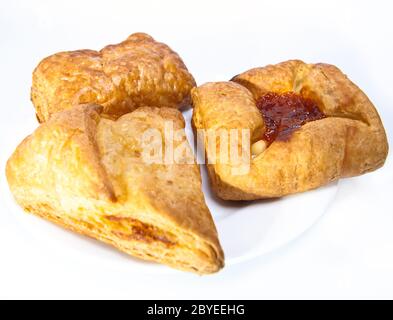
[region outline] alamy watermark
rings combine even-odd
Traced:
[[[237,175],[247,174],[249,172],[251,160],[253,156],[251,149],[251,137],[249,129],[227,129],[223,128],[213,129],[198,129],[196,132],[195,146],[196,156],[193,152],[189,145],[184,129],[174,129],[174,125],[172,121],[166,121],[163,130],[151,128],[143,132],[141,137],[142,157],[143,162],[147,164],[204,164],[225,165],[230,167],[232,174]]]

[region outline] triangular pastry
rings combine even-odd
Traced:
[[[197,165],[184,162],[168,164],[153,163],[147,164],[143,156],[143,134],[151,129],[164,133],[165,123],[172,123],[175,130],[184,131],[184,121],[180,112],[174,109],[143,107],[114,121],[101,117],[102,107],[95,105],[85,105],[55,114],[20,144],[8,162],[6,171],[10,188],[17,202],[27,211],[52,221],[74,231],[100,240],[136,257],[165,264],[178,269],[203,274],[216,272],[224,266],[224,258],[213,220],[204,200],[199,169]],[[190,147],[183,136],[173,143],[175,147],[185,143],[185,149]]]

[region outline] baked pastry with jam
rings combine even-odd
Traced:
[[[33,73],[31,96],[39,122],[47,121],[51,114],[71,108],[76,105],[94,103],[102,105],[104,109],[102,115],[108,118],[115,119],[142,106],[166,107],[179,109],[190,104],[190,89],[195,86],[195,81],[178,54],[165,44],[157,42],[149,35],[142,33],[135,33],[119,44],[107,46],[100,51],[88,50],[81,50],[57,53],[42,60]]]
[[[143,107],[121,117],[115,121],[102,117],[103,107],[95,105],[84,105],[55,114],[19,145],[7,163],[6,173],[10,188],[18,204],[27,211],[56,223],[64,227],[107,243],[132,256],[165,264],[178,269],[203,274],[218,272],[224,266],[224,257],[213,220],[204,200],[199,169],[195,163],[185,161],[181,152],[180,158],[172,163],[147,162],[144,156],[144,133],[153,130],[164,134],[165,124],[170,121],[177,132],[184,132],[184,121],[180,112],[176,109]],[[186,154],[193,156],[184,134],[174,142],[174,149],[181,145]]]
[[[220,161],[220,140],[216,140],[216,148],[205,148],[208,163],[207,165],[212,187],[219,197],[230,200],[248,200],[277,197],[300,192],[316,188],[341,178],[357,176],[377,169],[384,164],[388,151],[387,137],[379,115],[367,96],[336,67],[328,64],[307,64],[301,61],[295,60],[260,68],[256,68],[236,76],[229,82],[208,83],[193,89],[192,94],[194,108],[193,121],[194,128],[217,131],[224,129],[249,130],[250,155],[242,162],[249,161],[249,170],[243,174],[233,171],[235,164],[230,161]],[[238,150],[247,150],[240,139],[238,139]],[[205,147],[209,144],[205,134]]]

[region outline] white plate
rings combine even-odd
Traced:
[[[206,172],[203,168],[203,187],[207,203],[214,217],[226,258],[226,267],[253,259],[274,251],[296,239],[315,224],[325,212],[335,196],[337,189],[337,183],[316,190],[275,200],[247,202],[226,202],[218,199],[211,193]],[[37,243],[42,249],[41,253],[46,256],[59,255],[67,257],[67,261],[98,266],[114,269],[118,272],[139,272],[144,274],[173,272],[167,267],[134,259],[99,242],[70,232],[37,217],[23,213],[13,200],[6,183],[5,179],[1,179],[1,195],[4,195],[7,216],[2,216],[10,221],[16,233],[23,233]],[[189,141],[193,141],[193,137],[190,122],[192,111],[188,110],[184,113],[187,125],[186,129]],[[11,144],[17,145],[17,141],[7,141],[6,150],[10,152],[13,148]],[[8,128],[11,137],[15,126]],[[2,166],[6,160],[2,154]]]

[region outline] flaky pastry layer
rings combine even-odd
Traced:
[[[87,235],[112,245],[133,256],[165,264],[178,269],[203,274],[216,272],[224,266],[224,257],[213,220],[204,200],[199,169],[197,165],[184,163],[162,164],[158,163],[148,164],[143,158],[143,133],[152,128],[164,134],[165,122],[171,122],[176,130],[184,131],[184,121],[180,112],[174,109],[143,107],[114,121],[101,117],[102,107],[96,105],[80,106],[55,114],[20,144],[7,163],[7,177],[10,188],[17,202],[27,211],[50,220],[76,232]],[[181,144],[189,147],[185,136],[175,141],[175,147]]]

